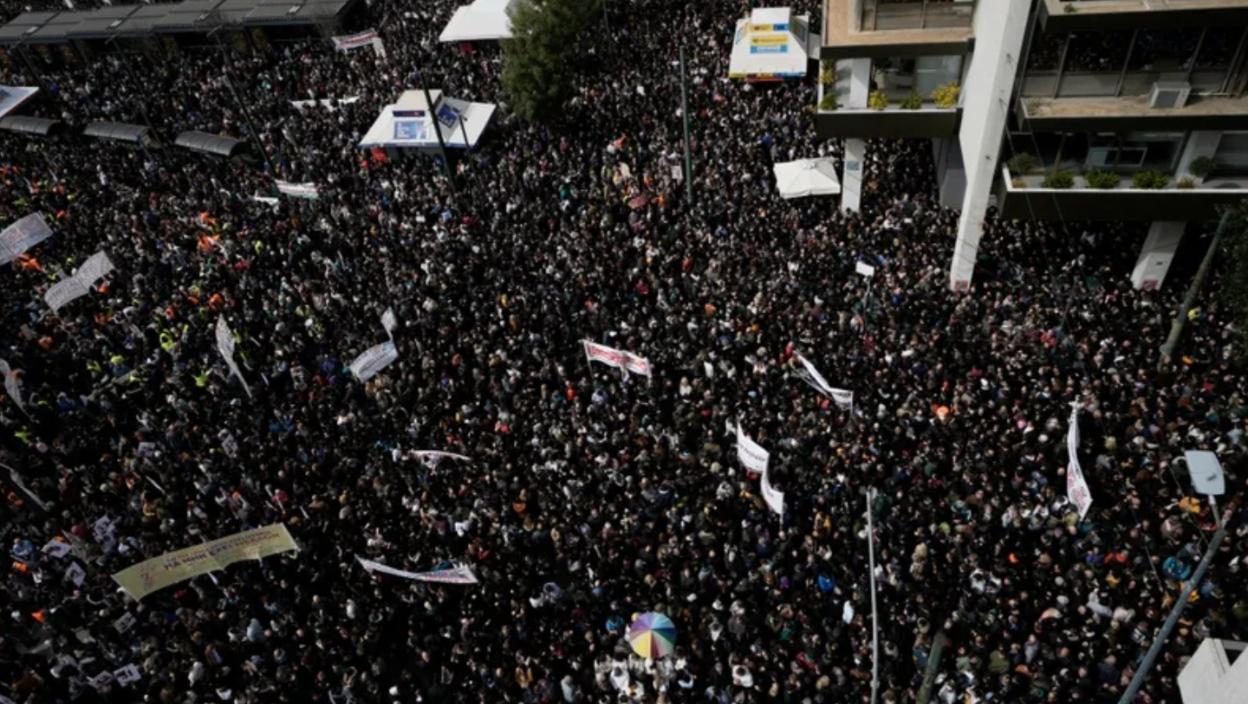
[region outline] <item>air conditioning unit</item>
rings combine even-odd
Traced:
[[[1180,108],[1185,106],[1191,91],[1191,83],[1176,81],[1159,81],[1154,83],[1150,94],[1149,103],[1150,108]]]

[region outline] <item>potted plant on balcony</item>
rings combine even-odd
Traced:
[[[1153,170],[1136,172],[1132,177],[1132,184],[1134,188],[1141,189],[1162,189],[1169,183],[1170,179],[1167,175],[1161,172]]]
[[[886,94],[882,91],[877,90],[870,92],[868,100],[868,105],[872,110],[881,111],[887,108],[888,104],[888,99]]]
[[[1063,170],[1061,171],[1055,170],[1047,174],[1041,184],[1042,188],[1059,189],[1068,189],[1074,186],[1074,176],[1072,172]]]
[[[917,110],[921,108],[923,103],[922,96],[916,92],[912,91],[900,103],[901,108],[907,110]]]
[[[1116,173],[1106,170],[1094,170],[1085,171],[1084,178],[1089,187],[1096,189],[1113,189],[1119,184],[1121,177]]]
[[[932,101],[941,108],[948,109],[954,108],[957,106],[960,94],[960,87],[958,82],[954,81],[937,87],[934,91],[931,96]]]
[[[839,108],[839,99],[835,91],[827,91],[819,103],[819,110],[827,112],[834,111]]]
[[[1193,160],[1188,166],[1187,170],[1191,176],[1203,182],[1206,177],[1216,169],[1218,165],[1214,158],[1207,156],[1202,156]]]
[[[829,64],[822,67],[819,78],[822,85],[827,86],[836,83],[836,71],[834,65]]]

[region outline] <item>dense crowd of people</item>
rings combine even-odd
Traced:
[[[1142,231],[1131,225],[989,221],[971,292],[947,290],[957,213],[938,204],[928,143],[879,140],[869,145],[861,213],[841,213],[834,199],[780,200],[771,173],[773,162],[841,152],[813,132],[814,78],[767,87],[726,80],[732,24],[743,3],[612,0],[586,48],[575,97],[556,121],[535,125],[509,116],[498,48],[436,43],[456,0],[386,0],[366,9],[388,52],[336,52],[326,39],[257,47],[191,47],[157,62],[138,53],[76,62],[32,51],[40,77],[14,59],[0,71],[0,84],[44,86],[40,111],[79,125],[98,118],[151,125],[164,142],[186,128],[229,134],[262,145],[281,179],[319,184],[319,200],[256,200],[274,188],[262,161],[217,160],[176,149],[0,136],[0,227],[33,212],[45,213],[55,234],[3,270],[0,328],[26,407],[0,396],[1,537],[10,550],[0,642],[0,696],[21,704],[65,702],[585,702],[773,702],[823,704],[869,701],[873,666],[867,505],[876,541],[881,701],[913,702],[932,660],[934,702],[1116,702],[1216,528],[1209,503],[1191,492],[1182,451],[1215,450],[1228,471],[1228,534],[1137,701],[1177,702],[1176,673],[1205,636],[1248,640],[1243,444],[1248,398],[1231,327],[1211,294],[1193,314],[1177,357],[1159,373],[1156,360],[1181,290],[1133,291],[1128,275]],[[482,144],[452,159],[452,184],[434,157],[388,155],[355,146],[381,107],[421,82],[501,107]],[[109,575],[170,550],[281,521],[301,550],[198,577],[135,602]],[[42,293],[98,249],[117,267],[95,291],[52,314]],[[665,612],[679,629],[675,653],[657,661],[634,656],[623,637],[633,614]],[[782,517],[770,510],[735,454],[736,423],[771,453],[770,481],[787,497]],[[392,308],[399,360],[365,384],[346,370],[353,357],[386,338],[379,317]],[[433,585],[363,571],[356,556],[417,572],[462,564],[479,576],[478,585]],[[1066,497],[1067,433],[1072,407],[1078,410],[1078,454],[1095,503],[1083,521]],[[684,195],[677,51],[683,41],[689,66],[694,200]],[[651,378],[586,363],[585,338],[650,359]],[[798,353],[855,398],[846,411],[799,381]],[[228,320],[250,397],[217,351],[216,318]],[[359,97],[354,103],[298,109],[290,101]],[[414,459],[418,450],[456,452],[468,461]],[[134,664],[138,682],[98,677]],[[854,274],[859,261],[876,267],[872,280]]]

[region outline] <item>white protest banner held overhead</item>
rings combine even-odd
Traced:
[[[771,509],[771,510],[782,517],[784,513],[784,493],[777,490],[773,487],[770,481],[768,472],[763,472],[761,479],[761,492],[764,500]]]
[[[587,359],[591,362],[596,361],[614,367],[649,377],[652,373],[652,367],[649,360],[634,354],[589,341],[582,340]]]
[[[19,380],[17,372],[11,369],[7,361],[0,359],[0,372],[4,377],[4,388],[6,393],[23,413],[26,413]]]
[[[450,584],[476,584],[480,582],[469,567],[459,566],[449,569],[418,573],[395,569],[380,563],[356,556],[357,561],[367,571],[371,573],[380,573],[416,581]]]
[[[861,261],[857,261],[855,267],[856,273],[865,277],[869,278],[873,277],[876,268]]]
[[[315,183],[311,182],[299,183],[294,183],[280,180],[276,180],[275,184],[279,192],[283,194],[291,197],[314,200],[319,198],[319,190]]]
[[[398,359],[397,350],[392,340],[370,348],[358,356],[349,366],[352,373],[362,382],[366,382],[379,373],[392,363]]]
[[[381,320],[383,326],[388,336],[393,337],[392,333],[397,326],[397,318],[392,308],[387,308],[383,314]]]
[[[845,410],[852,410],[853,398],[853,391],[831,387],[827,381],[820,373],[817,368],[799,353],[794,353],[797,359],[803,367],[803,373],[799,372],[798,376],[814,389],[833,400],[840,409]]]
[[[420,460],[435,466],[441,459],[452,459],[462,461],[471,461],[471,458],[463,455],[443,451],[429,450],[414,450],[406,454],[407,458]]]
[[[230,370],[231,374],[238,377],[249,397],[252,395],[248,385],[234,359],[235,342],[231,331],[223,316],[219,316],[216,326],[216,340],[219,352],[225,360]]]
[[[6,264],[16,259],[27,250],[52,236],[52,232],[41,212],[26,216],[12,223],[0,233],[0,265]]]
[[[746,435],[738,424],[736,428],[736,435],[738,459],[749,471],[760,473],[766,473],[769,462],[769,453]]]
[[[368,30],[355,34],[331,37],[335,47],[339,51],[349,51],[371,45],[376,55],[380,58],[386,58],[386,54],[383,41],[375,30]]]
[[[99,251],[91,256],[68,277],[50,287],[45,293],[44,298],[46,303],[54,312],[58,312],[60,308],[76,299],[87,295],[92,289],[98,280],[113,270],[114,266],[105,252]]]
[[[1068,442],[1067,494],[1068,498],[1076,507],[1079,513],[1080,521],[1084,518],[1092,503],[1090,491],[1082,472],[1077,453],[1079,442],[1078,419],[1078,408],[1072,409],[1069,425]]]

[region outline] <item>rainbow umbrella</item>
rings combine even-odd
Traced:
[[[653,612],[649,612],[638,615],[629,627],[627,639],[635,653],[643,657],[656,659],[665,657],[673,652],[676,636],[676,629],[672,621],[664,614]]]

